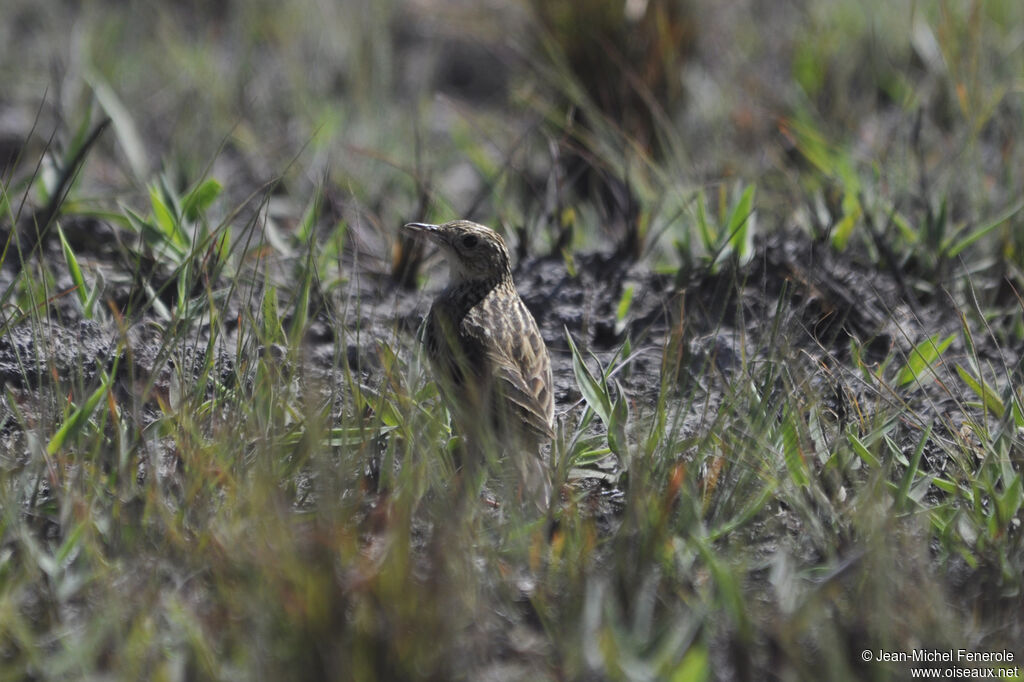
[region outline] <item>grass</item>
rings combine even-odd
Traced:
[[[757,23],[711,3],[652,3],[641,22],[609,23],[610,2],[566,5],[599,41],[632,26],[626,55],[595,55],[570,42],[558,15],[506,7],[499,12],[352,2],[334,10],[298,0],[256,10],[233,3],[199,10],[195,27],[174,7],[87,8],[63,13],[16,1],[11,21],[35,28],[0,38],[0,76],[13,85],[4,110],[27,111],[0,186],[0,378],[0,679],[907,679],[911,663],[863,662],[861,651],[1010,651],[1022,657],[1022,313],[1024,144],[1018,136],[1024,78],[1019,3],[1004,1],[906,8],[818,2],[795,18],[780,8],[771,45]],[[615,275],[587,270],[586,250],[611,252],[635,274],[606,297],[613,344],[597,340],[602,290],[563,318],[552,348],[566,389],[551,459],[566,498],[554,531],[518,500],[504,463],[492,463],[484,496],[459,494],[448,419],[413,340],[434,261],[395,240],[400,223],[464,215],[502,228],[529,269],[565,263],[567,289],[590,279],[614,289]],[[433,76],[423,65],[450,62],[441,75],[483,55],[495,58],[499,94],[477,100],[466,79]],[[672,41],[695,40],[691,22],[730,39],[665,53]],[[601,56],[608,83],[573,71]],[[648,72],[631,71],[629,53],[658,62]],[[656,295],[664,324],[644,317]],[[686,98],[663,79],[680,71]],[[878,327],[858,334],[856,320],[878,318]]]

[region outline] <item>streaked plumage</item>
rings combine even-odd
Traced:
[[[507,249],[501,237],[489,228],[462,219],[439,225],[411,223],[404,228],[438,244],[450,264],[449,284],[434,301],[425,325],[424,341],[437,378],[451,407],[457,424],[473,441],[490,440],[527,455],[518,461],[527,486],[543,488],[536,491],[545,507],[551,492],[547,469],[538,455],[539,444],[552,439],[554,410],[550,359],[536,322],[515,289]]]

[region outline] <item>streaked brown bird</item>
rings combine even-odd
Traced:
[[[404,229],[437,244],[449,263],[449,283],[433,302],[425,323],[423,340],[435,374],[450,407],[455,424],[477,448],[498,445],[515,460],[527,492],[542,510],[547,510],[551,493],[550,472],[541,455],[541,445],[552,440],[554,407],[550,358],[535,320],[523,302],[514,286],[508,250],[501,236],[489,228],[463,219],[440,224],[408,223]]]

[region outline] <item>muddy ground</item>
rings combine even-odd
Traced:
[[[800,374],[814,378],[807,384],[824,395],[840,427],[854,419],[854,403],[878,406],[905,400],[914,406],[919,423],[962,420],[954,399],[941,385],[881,397],[859,379],[851,353],[858,347],[859,361],[873,369],[893,354],[904,359],[912,347],[932,335],[958,332],[962,313],[945,288],[930,286],[928,294],[908,297],[913,276],[882,273],[863,253],[842,253],[794,232],[781,232],[757,242],[754,256],[746,264],[726,263],[716,272],[660,274],[615,253],[583,253],[573,256],[571,274],[563,256],[528,257],[515,265],[517,288],[536,318],[552,355],[557,415],[567,423],[578,416],[583,402],[574,377],[566,332],[591,358],[594,373],[615,360],[627,339],[632,352],[615,374],[639,422],[650,416],[664,383],[672,395],[701,395],[695,404],[715,403],[760,362],[800,362]],[[168,396],[173,374],[197,383],[201,377],[188,373],[204,366],[209,330],[200,323],[186,333],[190,341],[177,349],[162,347],[158,330],[168,324],[145,301],[147,295],[113,243],[112,227],[90,223],[70,229],[80,258],[106,273],[106,300],[111,310],[140,309],[119,322],[109,315],[105,323],[84,319],[77,301],[68,295],[58,296],[33,322],[21,311],[9,306],[0,340],[0,377],[11,396],[27,395],[41,385],[88,386],[96,383],[100,370],[117,371],[117,388],[125,398],[152,385],[152,396]],[[444,285],[444,265],[430,258],[425,269],[431,274],[422,290],[403,286],[378,269],[351,272],[348,290],[313,297],[303,370],[344,393],[345,372],[335,364],[340,357],[370,386],[381,383],[379,353],[384,344],[408,359],[416,350],[415,334],[433,295]],[[224,385],[250,380],[251,366],[235,367],[236,327],[246,295],[236,295],[222,312],[227,334],[218,341],[214,364]],[[989,334],[974,336],[980,361],[1013,369],[1021,362],[1021,349],[1006,344],[1013,313],[990,320]],[[170,307],[176,303],[173,272],[156,273],[154,288]],[[44,240],[42,257],[52,264],[63,260],[52,230]],[[957,340],[944,357],[948,368],[964,362],[962,342]],[[684,431],[698,432],[707,415],[702,411],[686,416]],[[619,318],[619,306],[626,288],[634,290],[627,315]],[[254,356],[285,358],[276,349],[250,348]],[[67,274],[58,275],[56,290],[68,292],[73,286]],[[155,419],[159,407],[152,399],[140,419]],[[9,436],[18,429],[9,413],[1,428]],[[975,290],[1000,285],[974,277]],[[17,268],[9,263],[2,273],[7,282]]]

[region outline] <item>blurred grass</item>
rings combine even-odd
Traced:
[[[501,4],[351,2],[43,4],[13,0],[0,27],[2,226],[5,235],[0,332],[21,355],[5,372],[0,411],[0,677],[6,679],[754,679],[890,679],[906,669],[859,662],[861,650],[1018,648],[1022,637],[1021,313],[1024,261],[1020,204],[1024,8],[1013,1],[913,4],[813,2],[804,7],[697,2]],[[574,487],[553,536],[501,492],[498,506],[456,495],[447,423],[404,330],[372,316],[399,315],[386,281],[397,262],[413,285],[424,263],[393,242],[398,224],[465,215],[503,228],[523,255],[611,247],[686,284],[717,278],[731,287],[760,235],[798,232],[839,252],[863,254],[914,303],[955,306],[960,328],[930,328],[928,318],[896,320],[903,334],[878,360],[865,342],[823,368],[809,358],[785,291],[728,374],[713,357],[693,368],[686,315],[661,350],[662,385],[655,405],[634,404],[608,364],[599,375],[584,351],[574,356],[578,389],[589,407],[567,413],[556,448],[561,474],[613,452],[626,465],[614,505],[603,507]],[[60,202],[58,251],[19,256],[25,218],[51,199],[85,132],[105,115],[113,121]],[[54,327],[87,319],[107,332],[111,347],[68,370],[54,348]],[[96,222],[120,229],[112,255],[95,255]],[[742,329],[750,310],[723,304],[719,325]],[[328,364],[307,357],[314,338],[329,346]],[[117,273],[133,273],[128,295],[119,298]],[[134,356],[142,332],[154,357]],[[622,42],[622,55],[592,48]]]

